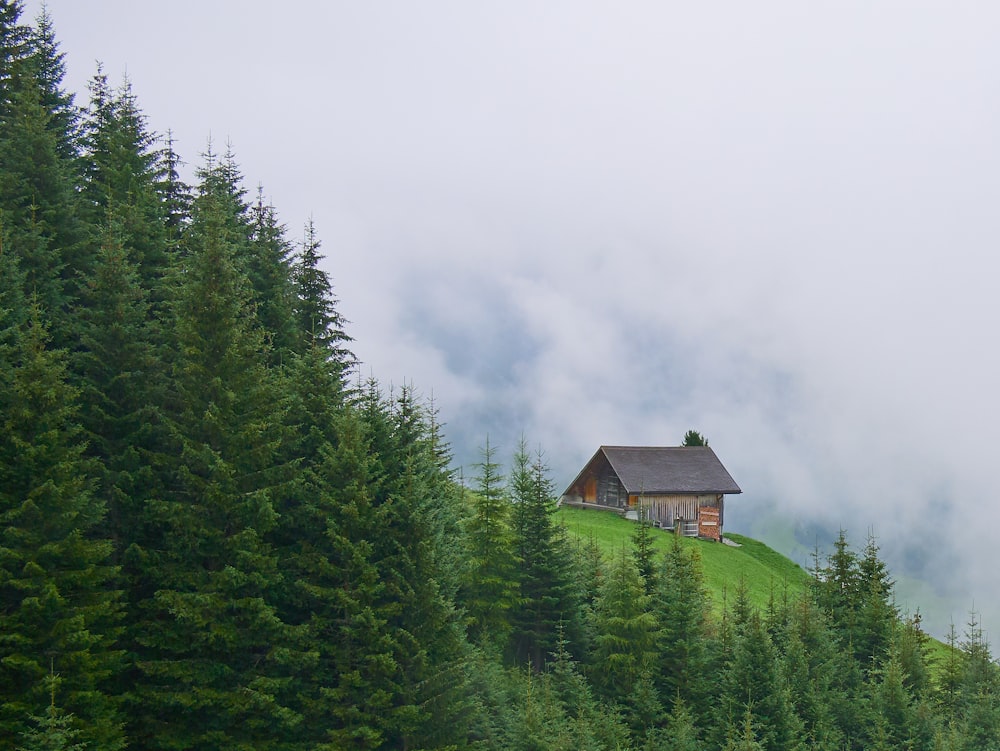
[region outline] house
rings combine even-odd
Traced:
[[[657,447],[601,446],[561,496],[560,503],[573,506],[610,509],[625,514],[630,510],[644,509],[653,524],[668,529],[675,529],[685,535],[721,540],[724,511],[724,496],[743,492],[709,446],[683,447]]]

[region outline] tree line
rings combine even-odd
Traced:
[[[755,611],[738,585],[720,613],[708,603],[697,555],[678,545],[656,555],[649,526],[639,524],[632,545],[608,561],[594,542],[572,541],[554,519],[554,489],[543,452],[521,441],[505,470],[487,439],[469,489],[457,479],[435,406],[408,383],[397,389],[360,377],[313,224],[294,242],[261,191],[247,195],[234,152],[206,147],[192,186],[183,181],[174,140],[151,130],[128,81],[113,86],[98,67],[83,107],[63,87],[64,63],[49,15],[26,22],[19,0],[0,2],[0,749],[731,749],[996,748],[999,725],[996,666],[975,617],[941,664],[931,665],[918,617],[902,617],[892,603],[892,583],[873,540],[858,555],[842,535],[802,599],[776,593],[765,612]]]

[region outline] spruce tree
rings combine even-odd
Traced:
[[[869,688],[871,703],[870,745],[874,747],[893,748],[913,748],[911,735],[914,718],[914,701],[909,689],[905,686],[903,669],[897,654],[891,654],[879,667],[870,673]]]
[[[685,547],[678,536],[674,536],[672,543],[662,558],[652,608],[657,618],[659,631],[657,641],[659,655],[657,677],[657,685],[664,699],[681,699],[701,723],[710,718],[708,675],[709,670],[708,615],[708,597],[705,587],[700,562],[696,552]]]
[[[526,441],[522,438],[514,458],[509,484],[513,506],[512,519],[516,555],[520,563],[518,571],[519,602],[512,610],[512,653],[516,663],[529,665],[536,671],[541,672],[547,657],[554,649],[560,623],[572,648],[578,648],[581,636],[580,620],[581,602],[572,567],[573,557],[564,533],[551,519],[555,511],[554,490],[541,449],[532,460],[528,453]]]
[[[49,127],[56,139],[56,150],[61,159],[71,163],[77,158],[80,114],[74,103],[74,95],[66,91],[63,85],[65,73],[65,55],[61,52],[56,38],[54,21],[44,4],[36,17],[34,26],[29,28],[26,40],[34,65],[41,94],[40,101],[43,107],[50,115]]]
[[[165,480],[156,468],[166,440],[163,415],[166,374],[155,345],[147,291],[142,288],[139,273],[125,244],[122,226],[111,215],[92,275],[83,286],[77,316],[79,347],[72,360],[80,388],[80,423],[87,440],[87,455],[94,460],[97,497],[105,504],[106,514],[100,530],[112,542],[112,560],[119,569],[119,585],[124,591],[125,611],[122,644],[131,653],[135,653],[137,632],[147,626],[140,623],[138,604],[148,595],[141,573],[142,562],[148,551],[156,547],[156,538],[146,511],[148,502],[161,498]],[[134,682],[134,665],[122,675],[117,693],[126,694]]]
[[[705,447],[709,445],[707,441],[702,434],[694,430],[688,430],[685,434],[681,446],[684,447]]]
[[[510,632],[510,612],[517,602],[517,561],[514,550],[514,542],[510,526],[510,503],[506,496],[501,467],[495,460],[496,449],[487,438],[477,467],[476,484],[471,493],[471,513],[464,528],[465,564],[459,594],[459,602],[465,610],[471,642],[489,647],[489,651],[499,654],[507,642]]]
[[[899,613],[893,601],[893,583],[886,566],[879,556],[879,547],[874,536],[870,533],[858,565],[858,580],[856,630],[853,640],[855,655],[864,668],[883,660],[887,656],[899,619]]]
[[[594,684],[600,688],[605,698],[609,699],[630,697],[640,680],[648,676],[654,664],[656,620],[650,611],[651,599],[644,591],[642,579],[634,563],[624,549],[611,565],[595,609],[595,644],[593,668]]]
[[[100,469],[99,494],[107,505],[109,534],[115,539],[115,558],[119,563],[125,548],[134,543],[142,544],[142,533],[138,528],[141,505],[157,485],[150,464],[150,454],[158,448],[157,432],[163,421],[157,406],[163,404],[164,374],[155,348],[151,322],[148,316],[148,293],[140,284],[139,272],[125,243],[125,234],[121,224],[111,215],[96,261],[93,275],[83,284],[78,312],[80,347],[73,360],[81,386],[81,422],[88,438],[88,452],[97,462]]]
[[[373,576],[358,583],[362,606],[354,633],[357,643],[343,654],[352,666],[333,696],[351,712],[343,729],[336,730],[335,742],[366,748],[384,745],[407,747],[416,743],[445,745],[465,737],[468,707],[463,697],[466,656],[458,617],[437,586],[439,556],[433,550],[433,535],[428,528],[429,511],[434,507],[435,474],[439,470],[423,423],[404,390],[397,399],[387,399],[373,379],[362,391],[358,414],[365,431],[365,453],[371,459],[364,490],[370,512],[357,518],[360,529],[348,538],[357,546],[358,565],[364,564]],[[378,707],[372,706],[369,697],[378,697]]]
[[[293,267],[293,277],[297,295],[296,316],[300,335],[307,346],[317,344],[328,351],[331,363],[340,373],[349,370],[354,361],[348,347],[351,340],[345,330],[346,322],[338,309],[329,276],[319,265],[324,256],[319,253],[320,244],[311,219],[306,227],[301,251]]]
[[[725,669],[720,700],[720,711],[734,723],[752,712],[755,723],[755,734],[764,751],[790,751],[800,747],[800,724],[792,709],[788,692],[779,668],[776,651],[758,613],[754,611],[735,642],[732,658]],[[730,735],[738,726],[730,724]]]
[[[60,144],[70,137],[53,129],[55,114],[43,104],[44,89],[39,77],[38,58],[24,54],[9,61],[7,88],[0,116],[0,213],[5,231],[7,248],[19,258],[19,264],[25,276],[25,291],[37,296],[39,304],[50,318],[56,343],[64,343],[70,340],[66,310],[76,291],[75,273],[84,265],[79,255],[81,237],[76,213],[72,161],[61,153]],[[4,36],[17,36],[14,30],[4,29]]]
[[[304,468],[302,480],[310,491],[299,508],[289,509],[293,526],[282,525],[284,533],[301,531],[299,539],[287,538],[291,548],[286,554],[293,583],[288,598],[292,606],[292,622],[306,624],[305,638],[315,651],[317,662],[302,682],[300,699],[304,720],[300,730],[316,749],[381,748],[387,739],[382,717],[393,708],[397,667],[392,637],[385,612],[379,612],[384,589],[373,553],[374,539],[380,533],[371,485],[374,467],[363,422],[349,411],[331,417],[337,436],[318,447],[321,460],[312,468]]]
[[[431,503],[425,508],[431,533],[431,544],[435,554],[435,567],[438,572],[440,592],[448,602],[455,602],[465,562],[460,541],[464,536],[463,529],[468,517],[465,489],[460,480],[461,469],[454,467],[453,456],[450,444],[446,438],[438,407],[433,394],[420,406],[424,424],[424,441],[430,464],[429,478]]]
[[[678,698],[673,701],[673,707],[667,719],[665,727],[652,732],[646,749],[662,749],[662,751],[703,751],[707,748],[700,738],[701,734],[698,728],[694,717],[683,700]]]
[[[157,461],[165,481],[162,497],[146,504],[146,522],[157,534],[143,558],[141,620],[137,627],[139,677],[131,716],[135,741],[148,748],[229,748],[253,742],[258,749],[277,747],[301,719],[288,705],[291,679],[301,662],[288,627],[277,617],[274,593],[283,586],[274,551],[266,539],[277,519],[276,494],[287,481],[291,470],[276,463],[283,421],[277,381],[262,363],[266,345],[249,306],[249,286],[237,259],[244,242],[238,202],[220,170],[206,169],[172,299],[174,361],[166,411],[171,445]]]
[[[962,655],[961,681],[958,702],[963,738],[961,749],[1000,749],[1000,670],[993,658],[992,652],[977,613],[973,611],[970,615],[961,645]]]
[[[85,751],[88,745],[84,742],[77,742],[80,738],[80,730],[74,727],[76,718],[59,707],[56,702],[58,677],[51,672],[47,679],[50,696],[50,702],[43,716],[32,717],[34,726],[27,729],[23,735],[22,745],[17,747],[18,751]]]
[[[0,85],[0,112],[4,117],[8,116],[11,99],[14,68],[27,52],[27,40],[31,30],[20,22],[24,4],[19,0],[0,0]]]
[[[162,140],[162,145],[156,153],[156,180],[154,184],[162,209],[165,225],[168,250],[176,247],[179,242],[181,235],[189,220],[192,200],[191,189],[181,178],[180,169],[184,163],[175,148],[176,144],[172,131],[168,129]]]
[[[652,527],[649,517],[649,510],[647,506],[640,504],[636,529],[632,535],[632,554],[643,580],[643,584],[647,595],[652,595],[656,587],[656,566],[652,535]]]
[[[818,605],[824,610],[843,645],[853,644],[858,626],[858,612],[860,600],[860,575],[858,557],[851,549],[844,530],[840,530],[838,537],[834,544],[834,551],[827,559],[826,565],[816,571],[813,583],[815,598]]]
[[[953,621],[945,638],[946,650],[939,669],[936,696],[940,709],[947,715],[953,717],[957,715],[960,702],[962,682],[962,654],[955,625]]]
[[[288,357],[298,348],[296,321],[294,316],[295,300],[291,263],[292,249],[285,236],[285,230],[278,220],[274,207],[264,202],[263,189],[259,187],[256,200],[250,209],[250,233],[246,263],[248,276],[253,289],[251,300],[255,310],[259,325],[267,334],[272,363],[276,364],[287,361]]]
[[[96,536],[104,517],[104,505],[92,494],[92,466],[84,456],[84,441],[77,421],[76,392],[68,385],[65,353],[47,348],[48,334],[36,302],[26,324],[3,352],[3,369],[10,378],[0,382],[0,528],[0,723],[0,748],[10,748],[30,730],[29,717],[44,717],[50,702],[49,674],[56,674],[63,709],[75,716],[74,726],[82,740],[98,748],[118,749],[125,745],[116,701],[105,693],[121,669],[121,655],[116,646],[120,617],[119,594],[114,588],[110,542]]]
[[[89,225],[92,245],[98,245],[112,222],[119,225],[123,243],[128,247],[139,274],[141,285],[149,294],[152,307],[150,313],[163,316],[162,303],[165,296],[162,284],[169,262],[166,232],[165,210],[156,189],[158,167],[155,135],[151,133],[130,82],[126,78],[117,89],[112,89],[100,66],[90,84],[91,101],[83,124],[83,140],[85,148],[83,196],[86,202],[82,210]]]
[[[802,597],[791,606],[789,626],[785,634],[782,655],[783,674],[793,708],[803,726],[803,738],[809,747],[819,749],[840,749],[844,747],[844,737],[837,719],[846,716],[855,717],[850,711],[856,703],[854,695],[846,695],[840,682],[845,673],[850,676],[851,670],[842,671],[840,667],[844,662],[852,669],[855,665],[852,655],[839,651],[839,646],[828,626],[824,615],[808,597]],[[852,733],[857,729],[857,721],[852,720]]]
[[[465,697],[463,681],[466,654],[463,630],[458,615],[444,594],[440,583],[449,573],[441,567],[443,557],[435,545],[439,540],[432,526],[440,521],[453,497],[445,494],[448,473],[441,465],[440,446],[431,439],[431,422],[412,385],[402,387],[391,409],[391,450],[380,458],[389,480],[383,484],[382,524],[387,533],[380,540],[389,544],[378,552],[382,579],[395,586],[402,598],[391,607],[403,605],[398,618],[392,620],[397,635],[404,637],[400,663],[404,672],[403,697],[413,705],[402,704],[396,713],[400,721],[396,735],[407,745],[418,739],[427,746],[444,745],[464,739],[466,718],[470,710]],[[413,716],[412,706],[420,706],[420,716]]]

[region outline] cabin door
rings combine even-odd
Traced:
[[[597,497],[597,482],[596,477],[588,477],[585,482],[583,498],[584,502],[596,503]]]

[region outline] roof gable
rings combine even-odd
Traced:
[[[628,494],[670,494],[674,493],[739,494],[741,490],[710,447],[646,447],[602,446],[595,457],[603,453]]]

